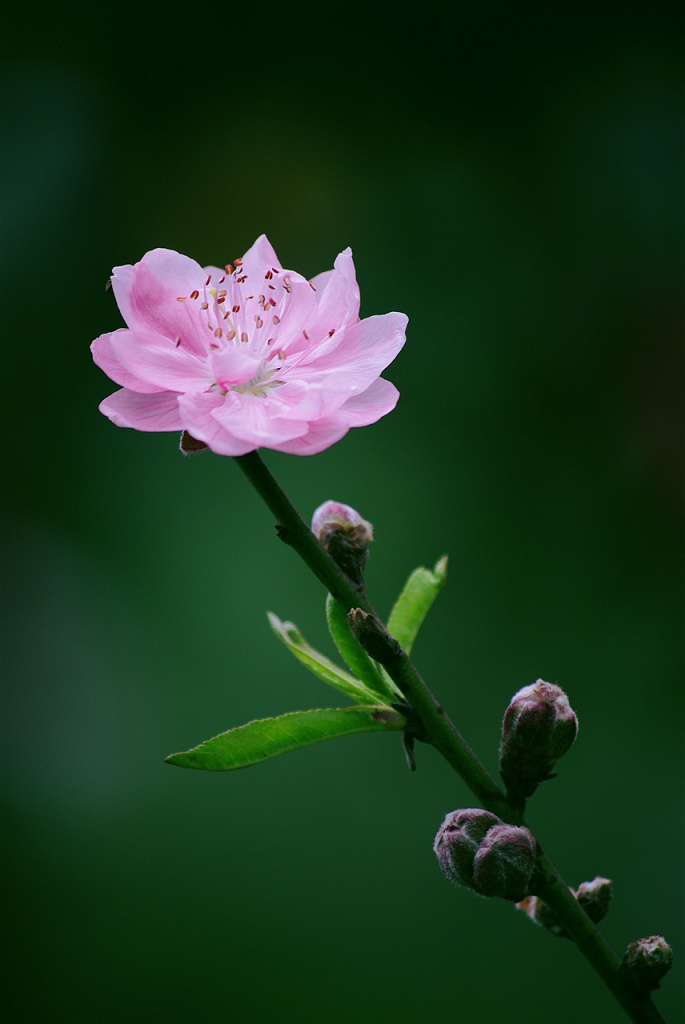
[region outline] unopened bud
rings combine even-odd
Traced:
[[[560,924],[549,906],[536,896],[530,896],[517,903],[517,908],[526,914],[533,923],[543,928],[552,934],[559,937],[565,937],[567,934]]]
[[[634,985],[638,988],[649,991],[659,988],[659,983],[672,966],[672,951],[670,946],[662,936],[652,936],[632,943],[628,946],[624,955],[621,967],[624,976]]]
[[[433,848],[442,869],[449,879],[458,885],[469,888],[474,888],[473,870],[475,857],[481,842],[491,827],[501,824],[501,820],[494,814],[479,808],[455,810],[446,816],[436,836]]]
[[[364,570],[369,556],[368,548],[373,539],[373,529],[371,524],[365,520],[351,507],[334,501],[327,501],[316,509],[312,522],[312,531],[337,564],[355,584],[361,584]]]
[[[515,901],[521,900],[528,894],[530,882],[535,871],[535,841],[528,829],[505,824],[495,815],[483,809],[461,809],[447,815],[435,839],[434,850],[444,873],[456,884],[469,888],[483,896],[497,896]]]
[[[502,823],[491,828],[481,843],[475,857],[474,866],[474,879],[476,890],[486,896],[496,896],[517,902],[529,894],[529,887],[536,868],[536,842],[527,828]]]
[[[602,920],[608,912],[613,893],[611,880],[597,876],[592,882],[583,882],[575,892],[576,899],[591,920],[596,923]]]
[[[576,737],[578,725],[576,715],[570,707],[566,694],[556,685],[539,680],[534,684],[523,688],[515,694],[504,716],[500,749],[500,770],[511,799],[520,802],[532,794],[540,782],[553,777],[552,770],[557,760],[568,751]]]

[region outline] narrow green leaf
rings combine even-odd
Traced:
[[[363,649],[352,634],[348,625],[346,613],[340,604],[329,594],[326,600],[326,616],[330,634],[340,654],[355,677],[359,679],[373,692],[385,702],[395,701],[400,693],[392,682],[388,685],[374,662]]]
[[[170,755],[165,762],[188,768],[211,771],[229,771],[247,767],[278,755],[336,737],[356,733],[401,730],[406,723],[403,716],[385,707],[355,707],[343,709],[320,709],[288,713],[281,716],[255,721],[228,731],[209,740],[190,750]]]
[[[447,556],[443,556],[436,564],[433,570],[420,567],[413,571],[409,577],[402,592],[394,606],[387,625],[388,631],[400,644],[406,653],[410,653],[415,639],[427,613],[445,582],[447,566]]]
[[[268,619],[273,631],[299,661],[321,680],[358,702],[375,705],[379,700],[379,696],[357,679],[347,673],[309,645],[292,622],[282,622],[275,614],[268,612]]]

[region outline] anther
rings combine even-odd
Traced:
[[[233,313],[238,313],[240,310],[240,305],[234,305],[232,308]]]
[[[223,333],[221,328],[217,327],[214,332],[215,337],[221,337]]]
[[[209,308],[209,304],[207,302],[203,302],[201,305],[201,309],[206,310]]]
[[[274,314],[272,318],[274,324],[276,325],[280,323],[280,317]]]
[[[209,286],[209,285],[211,281],[211,274],[209,274],[205,283],[205,287]]]
[[[241,342],[246,343],[249,341],[248,336],[246,332],[242,332],[241,335]]]
[[[181,302],[185,302],[187,298],[186,296],[179,296],[181,297],[177,297],[177,301]]]

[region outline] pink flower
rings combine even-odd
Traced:
[[[300,455],[317,454],[343,437],[350,428],[373,423],[393,409],[399,396],[396,387],[379,375],[404,345],[407,316],[396,311],[359,320],[359,292],[350,248],[338,255],[333,269],[310,280],[281,267],[268,240],[262,235],[235,266],[203,268],[187,257],[166,249],[151,250],[137,265],[114,268],[111,284],[127,327],[98,337],[90,347],[95,361],[122,388],[103,401],[99,409],[117,425],[145,431],[185,431],[220,455],[238,456],[262,447]]]

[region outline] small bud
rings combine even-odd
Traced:
[[[552,934],[558,937],[566,937],[567,934],[558,921],[549,906],[536,896],[529,896],[516,904],[517,908],[525,913],[533,923],[543,928]]]
[[[373,539],[373,527],[352,508],[344,504],[328,500],[316,509],[312,522],[312,531],[337,564],[355,584],[361,585],[364,571],[369,555],[368,548]]]
[[[368,613],[359,608],[350,610],[346,619],[353,635],[369,656],[383,665],[388,666],[402,654],[401,646],[388,632],[383,625],[375,616]]]
[[[596,924],[603,919],[608,911],[612,896],[612,884],[611,880],[597,876],[592,882],[583,882],[574,893],[578,902],[592,921]]]
[[[518,803],[533,793],[540,782],[553,777],[552,770],[557,760],[568,751],[576,737],[578,725],[576,716],[570,706],[566,695],[559,687],[539,679],[535,684],[523,688],[515,694],[504,716],[500,749],[500,770],[510,796]]]
[[[659,988],[659,983],[672,966],[672,951],[670,946],[662,936],[652,936],[633,942],[628,946],[624,955],[621,967],[624,976],[634,985],[638,988],[649,991]]]
[[[481,842],[492,827],[502,823],[496,815],[479,808],[455,810],[446,816],[436,836],[433,847],[441,867],[446,876],[457,885],[474,889],[473,869],[475,856]]]
[[[502,823],[490,828],[480,845],[475,857],[473,874],[476,891],[485,896],[496,896],[517,902],[529,894],[529,887],[536,869],[536,846],[535,839],[527,828]]]

